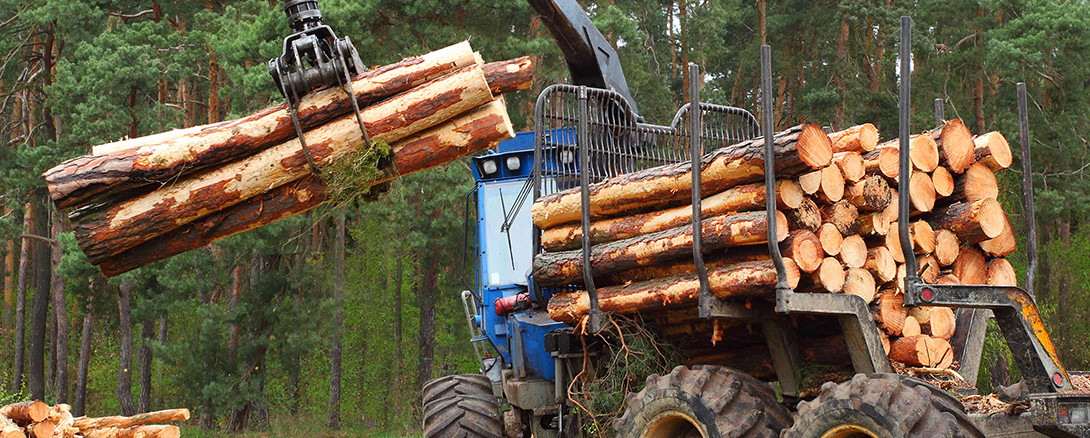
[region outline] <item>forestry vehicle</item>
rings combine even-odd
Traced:
[[[531,222],[530,205],[539,196],[581,185],[583,230],[588,229],[588,184],[651,166],[698,159],[704,152],[700,142],[733,143],[772,132],[771,100],[766,96],[763,126],[746,110],[699,102],[696,81],[703,76],[693,68],[690,100],[667,126],[648,124],[638,115],[616,53],[575,0],[529,0],[562,49],[572,75],[572,85],[551,85],[537,97],[533,130],[501,143],[495,151],[471,160],[475,186],[467,196],[467,208],[476,207],[476,283],[461,294],[480,364],[480,374],[447,376],[430,381],[422,389],[425,437],[582,436],[587,433],[567,392],[576,374],[588,367],[601,366],[594,335],[605,324],[590,275],[585,274],[591,309],[583,332],[549,318],[546,306],[554,290],[535,286],[530,274],[533,256],[540,251],[540,233]],[[1027,436],[1090,436],[1090,395],[1072,392],[1071,374],[1061,363],[1030,294],[1018,287],[925,284],[918,276],[908,236],[908,191],[901,177],[899,231],[908,264],[904,298],[905,307],[924,305],[957,308],[957,332],[952,341],[961,376],[973,383],[976,379],[987,321],[994,316],[1028,388],[1028,411],[1016,416],[967,414],[958,398],[922,380],[894,373],[864,299],[852,295],[794,293],[784,280],[783,263],[776,243],[768,246],[781,280],[771,302],[734,302],[709,295],[704,277],[698,308],[701,320],[748,321],[756,342],[732,352],[730,343],[719,344],[722,356],[752,355],[756,346],[775,368],[771,384],[735,369],[711,365],[679,366],[667,375],[649,377],[647,387],[626,397],[627,411],[613,426],[624,437],[778,436],[825,437]],[[802,335],[831,326],[845,339],[838,346],[856,374],[848,380],[825,382],[816,393],[804,395]],[[909,19],[902,18],[902,60],[909,57]],[[765,96],[770,94],[769,51],[762,49]],[[906,108],[901,109],[901,145],[907,145],[909,128]],[[694,259],[703,278],[699,236],[694,236]],[[908,174],[908,147],[900,147],[901,175]],[[901,83],[901,107],[909,100],[910,80]],[[774,229],[775,196],[769,196],[769,229]],[[766,160],[766,188],[775,181],[770,160]],[[699,205],[699,178],[693,178],[694,204]],[[1032,191],[1027,180],[1025,195],[1032,215]],[[584,250],[584,273],[589,272],[588,250]],[[908,78],[907,63],[902,62],[901,78]],[[766,141],[766,157],[772,153],[772,141]],[[581,247],[590,248],[587,232]]]

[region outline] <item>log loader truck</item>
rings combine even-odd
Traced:
[[[590,274],[589,250],[584,250],[585,287],[591,299],[589,319],[581,331],[551,319],[545,307],[555,290],[536,286],[530,273],[533,256],[540,252],[540,233],[530,220],[530,202],[542,195],[579,186],[582,193],[582,228],[588,229],[588,186],[596,181],[653,166],[690,160],[696,169],[704,141],[731,144],[772,132],[770,56],[766,45],[762,51],[765,116],[762,125],[748,110],[699,102],[698,71],[691,73],[691,99],[667,126],[647,123],[639,116],[616,53],[575,0],[529,0],[562,49],[571,73],[571,83],[548,86],[536,99],[533,130],[499,144],[495,150],[471,160],[475,186],[466,196],[467,208],[476,208],[475,235],[476,281],[462,295],[472,342],[480,363],[479,374],[446,376],[426,382],[422,391],[424,437],[586,436],[567,389],[583,363],[602,367],[594,346],[594,335],[604,324]],[[794,293],[783,279],[783,262],[775,242],[768,249],[781,274],[779,286],[767,302],[735,302],[715,297],[702,288],[698,309],[701,320],[749,321],[763,355],[770,358],[775,374],[762,380],[741,370],[711,365],[676,366],[669,374],[651,376],[643,389],[626,397],[627,410],[613,426],[622,437],[788,436],[793,437],[1090,436],[1090,395],[1072,391],[1071,375],[1059,360],[1030,293],[1017,287],[926,284],[917,276],[911,243],[902,242],[908,266],[903,305],[957,307],[957,332],[952,341],[962,376],[972,383],[977,377],[987,319],[995,317],[1028,389],[1028,411],[1017,416],[967,414],[959,399],[920,379],[894,373],[865,301],[854,295]],[[802,392],[800,342],[812,326],[836,327],[845,340],[839,344],[855,373],[849,380],[824,382],[819,391],[806,397]],[[901,145],[907,145],[910,80],[901,80]],[[899,189],[901,239],[908,239],[908,189]],[[903,17],[901,59],[910,59],[910,19]],[[694,223],[700,219],[699,175],[693,179]],[[774,229],[775,196],[768,195],[768,229]],[[774,175],[771,160],[766,160],[765,187],[773,187]],[[908,174],[908,147],[901,146],[901,175]],[[694,232],[694,260],[702,267],[699,234]],[[1027,212],[1032,216],[1032,187],[1025,181]],[[752,348],[735,352],[723,345],[722,354],[752,354]],[[910,78],[909,63],[901,62],[901,78]],[[765,157],[772,155],[771,136],[765,136]],[[582,248],[590,248],[588,233],[583,232]],[[1029,168],[1028,148],[1023,148],[1023,164]]]

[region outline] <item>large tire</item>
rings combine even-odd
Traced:
[[[464,374],[460,375],[450,375],[430,380],[424,384],[421,391],[424,406],[430,402],[459,395],[493,395],[492,384],[491,380],[487,376],[480,374]]]
[[[503,427],[499,414],[499,408],[497,399],[489,393],[488,395],[458,395],[434,401],[426,405],[423,422],[423,438],[503,438]]]
[[[965,414],[963,405],[955,398],[936,387],[917,379],[895,374],[857,374],[849,381],[838,384],[831,382],[824,383],[816,400],[800,402],[794,426],[783,434],[784,438],[830,438],[868,437],[887,438],[946,437],[983,437],[982,433],[972,425]]]
[[[615,424],[619,438],[708,438],[731,437],[777,437],[781,430],[791,425],[792,418],[787,409],[777,402],[775,393],[769,385],[741,372],[718,366],[696,366],[692,368],[679,366],[666,376],[653,375],[648,377],[644,389],[627,397],[627,411]]]

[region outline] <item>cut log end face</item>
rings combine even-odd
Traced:
[[[952,309],[945,307],[937,307],[932,310],[928,326],[930,335],[937,338],[948,340],[952,338],[955,332],[956,326],[956,317]]]
[[[996,178],[994,172],[983,163],[978,162],[971,165],[960,177],[956,179],[954,192],[957,194],[957,199],[971,202],[987,198],[998,198],[998,183]]]
[[[997,237],[1002,233],[1007,223],[1007,217],[1000,204],[993,198],[987,198],[972,202],[958,202],[936,212],[933,217],[936,228],[952,230],[961,241],[968,243],[977,243]]]
[[[866,244],[861,236],[854,234],[843,238],[839,256],[844,265],[850,268],[859,268],[863,267],[866,261],[868,252]]]
[[[781,180],[777,188],[777,203],[779,208],[784,209],[792,209],[797,208],[803,203],[804,193],[799,183],[791,180]]]
[[[822,262],[819,268],[814,274],[816,282],[828,292],[837,293],[842,292],[846,278],[843,265],[837,259],[830,257],[826,257]]]
[[[974,145],[971,133],[964,125],[960,119],[957,119],[946,122],[941,131],[941,135],[940,146],[943,156],[952,172],[957,173],[963,173],[975,160]]]
[[[790,232],[789,236],[781,244],[781,248],[784,256],[792,259],[797,265],[799,269],[807,273],[811,273],[818,269],[823,261],[824,253],[819,237],[809,230],[803,229],[798,229]]]
[[[914,210],[922,212],[929,212],[934,208],[936,200],[936,191],[932,179],[928,174],[921,172],[914,172],[911,176],[909,181],[910,199]]]
[[[993,131],[976,137],[974,140],[976,160],[985,164],[993,171],[1007,168],[1013,163],[1013,158],[1011,150],[1007,141],[1003,135],[997,131]]]
[[[831,141],[828,135],[818,125],[803,125],[802,130],[798,138],[798,143],[797,147],[799,158],[812,168],[817,169],[825,166],[830,163],[832,156]]]
[[[867,259],[865,266],[875,277],[878,282],[882,283],[886,283],[895,279],[897,271],[897,266],[895,261],[891,255],[889,249],[885,246],[879,246],[867,250]]]
[[[903,298],[892,289],[885,289],[880,294],[878,317],[885,331],[891,335],[897,336],[901,335],[907,316],[907,311],[903,305]]]
[[[937,197],[944,198],[952,195],[955,190],[955,181],[953,175],[945,167],[939,166],[931,174],[933,185],[935,189]]]
[[[987,267],[987,284],[995,286],[1017,286],[1018,282],[1016,272],[1008,260],[1001,258],[997,258],[988,262]]]
[[[857,125],[845,130],[832,133],[829,136],[832,142],[832,148],[833,152],[843,152],[847,151],[862,152],[866,152],[874,150],[878,142],[879,135],[876,127],[872,124],[868,124]]]
[[[851,151],[834,154],[833,162],[839,167],[845,180],[856,182],[862,180],[866,175],[866,171],[862,157],[858,152]]]
[[[931,137],[924,135],[917,135],[912,138],[910,144],[910,152],[909,150],[910,159],[914,167],[924,172],[932,172],[939,166],[939,151],[935,142]]]
[[[953,275],[959,279],[964,284],[987,284],[987,267],[983,254],[975,248],[971,246],[967,246],[962,248],[954,264]]]
[[[892,342],[889,357],[908,366],[918,366],[944,369],[949,367],[953,361],[953,352],[949,342],[943,339],[920,334],[920,335],[904,337]]]
[[[830,256],[835,256],[839,254],[841,250],[841,246],[843,239],[842,235],[835,225],[828,223],[823,223],[819,229],[818,236],[822,248],[825,253]]]
[[[861,297],[864,301],[868,303],[874,300],[876,293],[876,286],[874,278],[869,271],[859,268],[850,268],[847,272],[843,292],[846,294],[855,295]]]

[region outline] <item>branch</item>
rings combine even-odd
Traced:
[[[53,245],[60,245],[60,242],[58,240],[34,234],[30,234],[24,233],[19,236],[20,238],[37,240]]]
[[[148,9],[139,12],[135,14],[124,14],[117,12],[111,12],[107,15],[120,18],[127,24],[129,20],[135,19],[143,16],[151,14],[155,14],[155,9]]]

